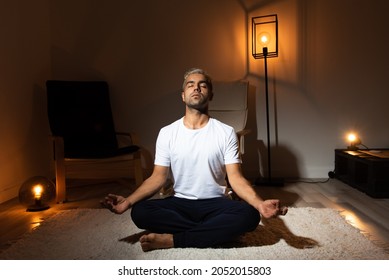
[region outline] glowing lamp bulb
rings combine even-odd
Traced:
[[[360,143],[361,145],[361,142],[357,135],[353,133],[350,133],[347,135],[347,139],[350,144],[350,146],[348,146],[348,149],[353,150],[357,150],[357,147]]]
[[[43,188],[41,185],[35,185],[33,189],[34,197],[36,200],[40,200],[42,196]]]
[[[269,33],[265,32],[263,32],[259,34],[258,38],[259,42],[263,47],[267,47],[270,41],[270,37]]]
[[[348,135],[348,140],[351,144],[352,143],[356,142],[357,138],[355,134],[351,133]]]

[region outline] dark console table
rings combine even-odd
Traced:
[[[389,198],[389,149],[365,149],[355,150],[335,149],[335,178],[336,178],[353,187],[375,198]]]

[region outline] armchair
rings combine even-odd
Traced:
[[[58,203],[66,201],[66,178],[91,178],[96,179],[130,177],[133,170],[136,185],[140,185],[143,181],[143,174],[141,160],[141,151],[135,135],[130,133],[117,133],[115,130],[110,101],[108,84],[104,81],[68,81],[50,80],[46,81],[48,115],[54,154],[56,185],[56,198]],[[125,145],[120,144],[121,137],[126,139]]]
[[[213,86],[215,94],[209,106],[209,113],[212,117],[221,121],[233,127],[238,136],[240,153],[244,155],[244,136],[251,132],[246,127],[248,110],[248,82],[244,81],[234,81],[232,82],[214,82]]]

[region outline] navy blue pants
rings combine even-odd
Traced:
[[[256,209],[243,201],[231,200],[227,198],[217,198],[198,200],[194,200],[172,197],[163,199],[147,200],[136,203],[132,208],[131,215],[133,220],[137,227],[143,229],[156,233],[168,233],[173,234],[174,247],[179,248],[192,247],[201,248],[218,246],[224,243],[232,241],[242,234],[253,230],[258,226],[260,219],[260,214]]]

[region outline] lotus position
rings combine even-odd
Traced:
[[[138,228],[145,229],[148,233],[139,238],[143,252],[157,249],[193,247],[198,248],[215,247],[234,240],[241,235],[255,229],[259,224],[261,217],[269,218],[287,214],[287,207],[281,207],[278,199],[263,200],[255,191],[252,186],[244,177],[241,170],[241,160],[239,155],[238,138],[233,128],[209,116],[208,111],[208,106],[213,96],[212,80],[207,73],[200,69],[192,69],[185,73],[181,96],[182,100],[185,105],[185,115],[181,118],[160,130],[156,143],[156,151],[152,175],[128,197],[110,194],[102,201],[102,205],[117,214],[121,214],[131,208],[131,218]],[[174,195],[163,199],[149,199],[163,187],[172,175]],[[225,192],[227,186],[226,175],[234,192],[242,200],[232,200],[226,197]]]

